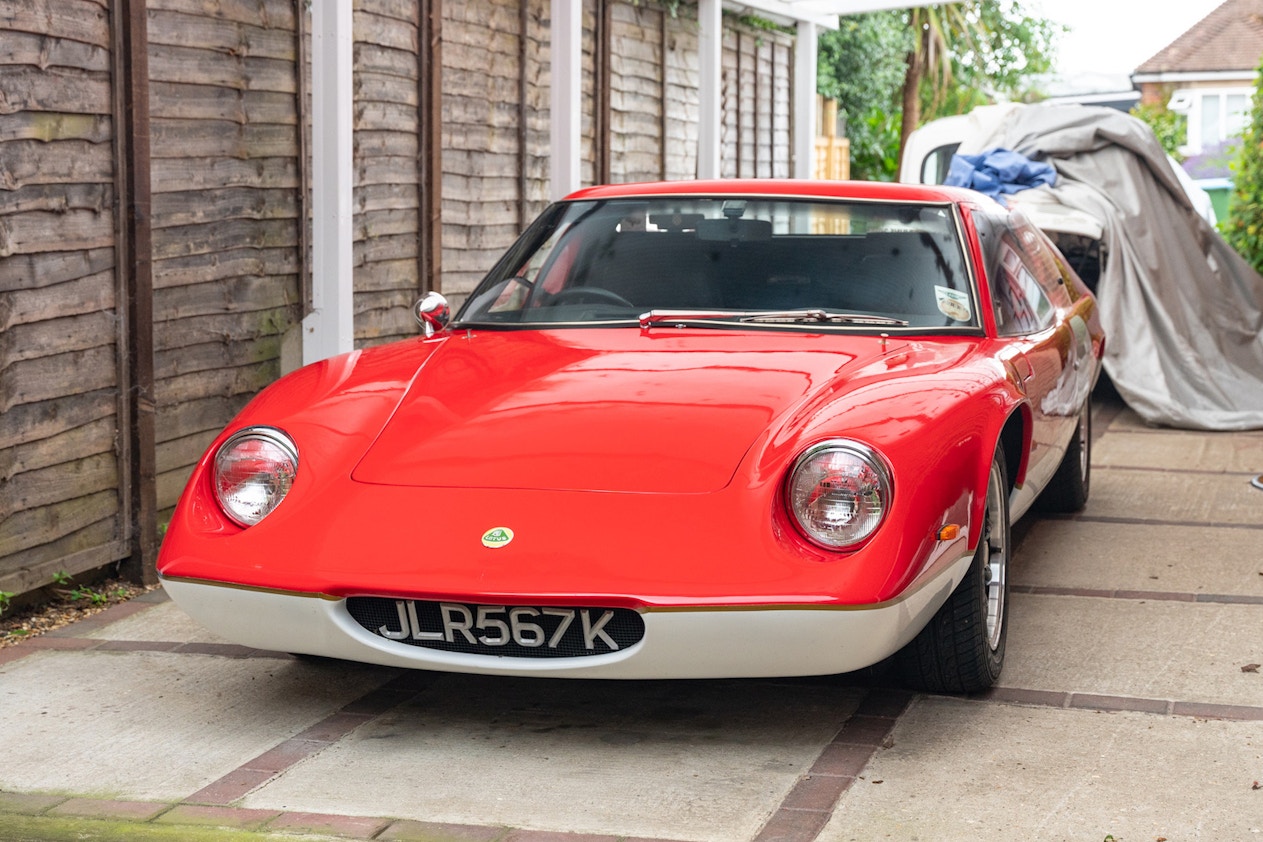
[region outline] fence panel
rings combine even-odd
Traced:
[[[76,574],[117,561],[128,554],[125,422],[120,396],[125,371],[116,242],[115,92],[111,85],[112,38],[108,5],[88,0],[29,0],[9,5],[0,57],[0,592],[19,593],[46,585],[59,573]]]

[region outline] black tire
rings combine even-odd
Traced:
[[[1008,498],[1009,491],[1003,454],[997,450],[990,469],[981,534],[974,557],[965,578],[922,631],[896,655],[896,668],[902,680],[914,688],[933,693],[974,693],[988,689],[997,681],[1003,665],[1008,627],[1008,564],[1011,547]]]
[[[1091,401],[1087,400],[1082,408],[1076,428],[1058,469],[1038,499],[1037,507],[1041,512],[1067,514],[1082,510],[1086,504],[1090,491],[1091,467]]]

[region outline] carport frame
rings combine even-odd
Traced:
[[[312,183],[313,255],[310,306],[302,325],[303,362],[308,363],[354,350],[352,236],[353,145],[351,139],[353,57],[350,4],[342,0],[312,0],[312,31],[313,171],[322,175]],[[700,119],[697,158],[697,177],[714,179],[720,176],[722,77],[722,16],[724,9],[758,13],[778,23],[795,26],[799,43],[809,47],[797,49],[794,67],[792,137],[794,178],[809,178],[814,164],[816,39],[819,28],[836,28],[838,16],[914,5],[902,0],[698,0],[700,65],[699,70]],[[550,0],[551,66],[549,195],[554,201],[583,186],[580,175],[583,0]],[[441,170],[439,87],[441,44],[441,0],[421,0],[421,16],[422,214],[427,230],[421,233],[420,291],[440,288]],[[599,172],[608,172],[608,154]]]

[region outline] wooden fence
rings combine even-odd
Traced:
[[[838,101],[817,95],[817,128],[814,149],[813,178],[829,180],[844,180],[850,178],[850,140],[840,131]]]
[[[76,573],[128,557],[131,551],[131,533],[127,403],[120,398],[128,390],[127,337],[119,319],[125,292],[120,283],[119,217],[114,210],[121,186],[115,133],[121,100],[112,78],[119,34],[104,4],[90,0],[27,0],[2,6],[0,64],[0,526],[0,591],[19,593],[47,583],[56,569]]]
[[[258,390],[298,363],[299,329],[310,285],[309,198],[310,52],[310,23],[306,0],[0,0],[0,592],[20,593],[48,584],[58,572],[74,574],[127,560],[133,571],[150,574],[158,531],[206,444]],[[409,306],[422,290],[438,287],[458,303],[529,220],[545,206],[548,193],[548,0],[354,0],[355,340],[359,347],[414,334]],[[676,17],[648,0],[585,0],[582,177],[588,182],[691,178],[696,168],[698,58],[696,8],[682,4]],[[722,174],[734,176],[788,176],[793,37],[725,20]]]

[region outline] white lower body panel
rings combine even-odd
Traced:
[[[618,652],[570,658],[527,658],[440,651],[387,639],[362,627],[349,613],[343,599],[253,589],[225,584],[164,578],[162,582],[170,597],[194,619],[213,632],[236,643],[260,649],[314,655],[396,667],[453,672],[523,676],[628,679],[770,677],[837,674],[871,666],[897,651],[922,629],[963,578],[972,559],[966,556],[944,565],[894,601],[867,606],[829,607],[787,606],[647,610],[642,613],[645,629],[643,640]]]

